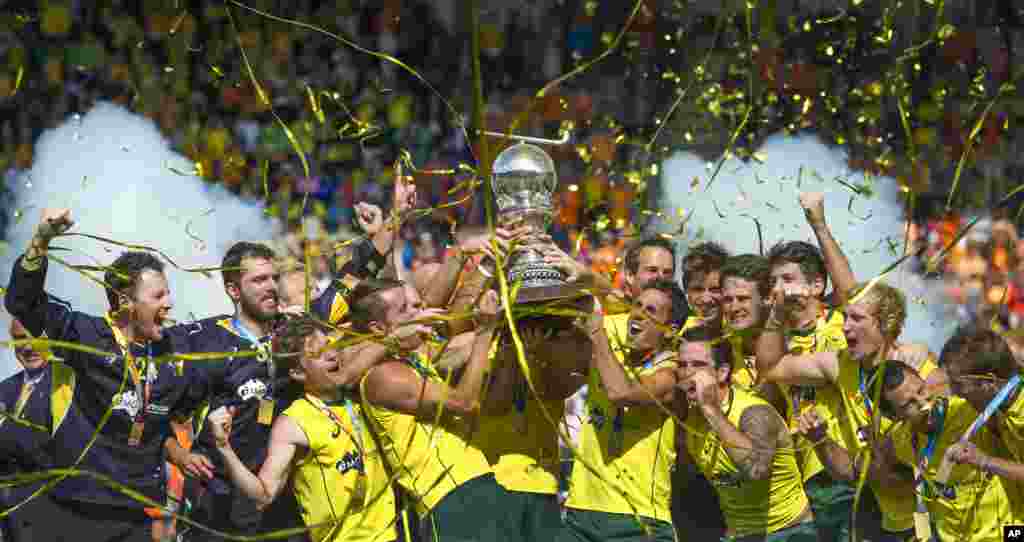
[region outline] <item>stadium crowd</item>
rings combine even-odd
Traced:
[[[801,193],[800,203],[818,242],[782,241],[765,256],[729,253],[712,240],[691,248],[679,262],[672,242],[658,237],[640,240],[626,249],[621,287],[563,252],[546,233],[510,218],[493,229],[467,231],[444,259],[404,270],[394,246],[401,223],[415,207],[419,192],[410,177],[399,177],[385,209],[366,201],[354,207],[365,236],[339,253],[333,279],[308,302],[304,270],[280,269],[278,255],[266,245],[241,241],[225,252],[220,273],[236,312],[177,323],[168,316],[177,293],[168,289],[163,263],[149,252],[125,251],[111,263],[104,276],[109,313],[84,315],[45,289],[50,241],[75,225],[71,209],[45,209],[31,243],[15,263],[4,300],[23,371],[0,384],[5,416],[2,443],[11,483],[4,493],[5,508],[23,502],[5,518],[5,535],[13,540],[215,540],[225,535],[258,535],[273,531],[292,540],[773,540],[1002,540],[1003,527],[1023,518],[1020,368],[1005,338],[986,326],[962,326],[937,354],[901,338],[907,301],[898,288],[854,274],[826,222],[822,193]],[[516,320],[514,336],[502,307],[498,273],[523,247],[531,247],[593,301]],[[582,408],[565,408],[570,397]]]

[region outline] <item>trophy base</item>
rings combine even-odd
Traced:
[[[590,314],[594,308],[594,296],[572,285],[560,284],[547,286],[521,287],[518,292],[513,307],[513,313],[519,326],[540,327],[556,330],[563,330],[571,327],[576,319]]]

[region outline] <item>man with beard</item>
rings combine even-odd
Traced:
[[[729,345],[721,342],[704,327],[685,332],[679,349],[678,392],[685,394],[689,409],[686,421],[686,445],[681,452],[685,463],[695,464],[711,482],[719,496],[728,529],[724,541],[816,542],[818,536],[793,451],[793,442],[786,424],[775,408],[743,386],[730,383],[733,363]]]
[[[154,358],[174,353],[171,337],[163,331],[172,303],[162,263],[147,252],[123,252],[103,275],[110,312],[103,316],[92,316],[71,310],[70,306],[45,293],[44,284],[48,265],[47,252],[51,240],[73,226],[70,209],[46,210],[26,253],[15,262],[4,306],[34,336],[78,344],[110,355],[62,347],[54,352],[76,373],[74,416],[69,416],[56,435],[56,465],[78,465],[81,469],[102,474],[160,504],[166,499],[163,446],[171,434],[171,418],[187,418],[202,398],[190,395],[195,389],[189,385],[191,370],[180,376],[174,364],[154,362]],[[91,478],[79,477],[66,479],[51,492],[57,505],[47,525],[47,533],[38,535],[44,540],[62,540],[70,532],[77,540],[151,541],[151,520],[141,503]]]
[[[867,445],[872,432],[873,406],[865,391],[867,376],[876,365],[887,359],[899,359],[906,355],[897,344],[906,316],[906,301],[901,291],[878,281],[869,287],[863,283],[852,290],[843,330],[847,347],[837,352],[825,351],[816,353],[779,355],[783,350],[785,322],[794,320],[786,311],[799,311],[801,306],[783,300],[776,302],[760,341],[768,346],[773,340],[777,349],[774,354],[770,348],[759,349],[757,361],[760,374],[765,380],[785,385],[814,387],[817,399],[815,408],[799,410],[798,428],[802,434],[809,434],[807,428],[819,425],[819,417],[829,424],[828,438],[815,442],[809,447],[827,470],[822,471],[830,481],[829,485],[819,483],[817,488],[838,487],[851,492],[855,474],[844,467],[843,457],[855,455]],[[904,472],[904,478],[889,477],[883,485],[880,476],[873,476],[869,481],[882,513],[882,540],[902,540],[913,534],[913,499],[912,476]],[[849,518],[851,506],[839,511],[826,510],[829,519]],[[919,371],[925,376],[938,369],[933,362],[925,361]],[[887,431],[890,423],[883,418],[879,431]]]
[[[673,405],[676,380],[674,353],[666,348],[671,337],[680,328],[685,316],[678,287],[670,281],[656,280],[643,286],[628,320],[628,341],[620,347],[611,343],[600,306],[594,311],[588,324],[588,331],[593,341],[593,351],[588,380],[589,393],[586,399],[587,419],[582,431],[579,456],[572,472],[565,525],[557,540],[562,542],[592,540],[648,540],[671,541],[675,539],[671,511],[671,469],[675,461],[675,421],[665,413]]]
[[[75,374],[65,365],[52,359],[49,349],[35,349],[29,344],[20,344],[14,348],[15,358],[23,370],[0,382],[0,404],[5,417],[0,419],[0,467],[4,476],[36,472],[54,467],[54,452],[51,436],[61,425],[71,406]],[[36,536],[53,517],[54,505],[49,495],[43,494],[27,502],[3,520],[3,540],[10,542],[29,542],[40,539]],[[36,482],[0,489],[0,511],[20,504],[44,483]],[[33,339],[19,320],[11,319],[10,330],[11,341],[27,341]]]
[[[257,471],[266,458],[267,446],[274,417],[290,404],[292,396],[286,393],[289,376],[278,370],[270,353],[271,333],[279,318],[278,275],[273,251],[265,245],[240,241],[228,249],[221,263],[225,291],[235,307],[235,314],[214,316],[180,326],[171,332],[181,335],[190,352],[203,353],[224,352],[229,354],[223,359],[195,362],[194,370],[201,378],[211,411],[230,406],[237,410],[231,434],[232,445],[248,468]],[[231,483],[220,460],[211,426],[202,421],[193,450],[184,450],[174,439],[167,442],[168,458],[189,477],[190,495],[194,495],[192,519],[206,526],[228,533],[253,533],[300,526],[298,512],[290,496],[277,500],[273,506],[264,510]],[[211,540],[221,538],[202,530],[189,530],[189,540]]]
[[[1020,523],[1021,517],[1013,512],[1020,509],[1020,497],[1011,481],[1000,474],[1000,469],[982,461],[979,466],[948,464],[949,472],[941,474],[945,457],[963,447],[962,438],[979,416],[979,412],[967,401],[957,396],[945,397],[934,393],[913,367],[898,361],[890,361],[876,371],[872,378],[881,382],[879,410],[899,423],[880,445],[876,446],[875,460],[883,464],[882,472],[894,472],[888,465],[897,463],[916,472],[918,512],[926,510],[937,530],[939,540],[969,540],[983,542],[997,542],[1003,540],[1003,525]],[[997,432],[982,425],[967,441],[978,454],[992,456],[1000,449]],[[926,532],[917,532],[918,539],[927,539]]]

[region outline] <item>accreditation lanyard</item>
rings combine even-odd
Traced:
[[[360,457],[357,469],[361,474],[365,474],[365,456],[362,438],[362,424],[360,416],[356,414],[353,403],[348,397],[344,397],[344,404],[350,419],[354,434],[349,435],[351,439],[356,447]],[[323,400],[307,394],[306,399],[327,416],[333,422],[337,429],[332,433],[332,437],[337,438],[343,430],[344,427],[342,421],[330,408]]]
[[[613,420],[611,437],[609,444],[609,453],[613,456],[617,456],[621,453],[624,442],[624,429],[625,407],[619,407]],[[653,352],[644,358],[641,368],[641,370],[647,370],[653,367],[656,361],[655,356],[656,352]]]
[[[276,374],[276,366],[266,344],[244,327],[237,317],[231,320],[232,327],[237,334],[252,344],[253,348],[258,352],[257,357],[258,361],[266,363],[267,367],[269,382],[268,386],[269,394],[273,395],[273,387]]]
[[[864,400],[867,413],[869,419],[869,423],[873,422],[874,418],[873,411],[873,407],[869,393],[869,386],[865,378],[865,372],[863,366],[859,366],[859,390]]]
[[[131,346],[120,330],[114,324],[111,318],[107,315],[106,320],[111,329],[118,347],[122,350],[124,361],[132,379],[135,389],[137,398],[141,401],[141,406],[134,416],[128,440],[129,446],[140,446],[145,426],[145,417],[148,410],[152,389],[152,383],[149,377],[150,364],[152,356],[152,342],[146,342],[146,358],[140,367],[131,351]]]
[[[931,529],[930,516],[924,503],[923,494],[928,488],[929,484],[926,478],[928,465],[935,451],[937,441],[943,430],[947,408],[946,401],[940,399],[936,407],[936,427],[928,433],[926,444],[923,450],[919,452],[919,438],[916,432],[912,432],[911,441],[914,455],[917,460],[914,476],[915,480],[915,494],[916,508],[914,514],[914,523],[915,533],[918,540],[931,540]],[[941,484],[936,483],[931,492],[936,499],[940,496],[951,499],[955,496]]]

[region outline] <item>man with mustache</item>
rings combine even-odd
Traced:
[[[233,352],[225,359],[204,362],[196,368],[212,411],[225,407],[235,407],[230,442],[245,466],[257,472],[266,458],[270,433],[275,416],[287,408],[296,397],[287,374],[277,369],[270,353],[271,333],[283,316],[279,274],[275,253],[266,245],[240,241],[228,249],[221,264],[225,290],[235,308],[235,314],[215,316],[175,328],[190,352]],[[265,509],[230,482],[220,462],[212,429],[204,426],[200,429],[194,451],[185,450],[174,439],[167,442],[169,458],[200,485],[193,519],[221,531],[233,533],[248,533],[300,526],[298,509],[290,492]],[[356,204],[356,221],[366,234],[365,238],[342,250],[339,274],[320,295],[310,300],[310,311],[325,323],[336,324],[348,313],[348,295],[358,282],[375,276],[386,268],[398,225],[417,200],[415,184],[397,175],[392,193],[393,215],[388,221],[378,206],[365,203]],[[352,359],[336,376],[341,386],[353,387],[368,367],[381,360],[386,350],[381,345],[369,345],[356,353],[350,352]],[[291,288],[286,310],[293,314],[302,310],[302,303],[293,297],[298,294],[305,298],[305,283],[302,288]],[[190,540],[212,540],[218,536],[197,529],[190,532]],[[305,535],[294,535],[295,540],[305,539]]]
[[[880,412],[899,423],[878,448],[875,460],[887,465],[897,462],[907,469],[918,469],[916,493],[936,527],[941,540],[969,540],[983,542],[997,542],[1003,540],[1003,525],[1020,523],[1020,496],[1014,483],[989,462],[954,465],[944,479],[939,479],[945,457],[964,447],[959,441],[980,413],[969,401],[957,396],[945,397],[934,393],[913,367],[898,361],[889,361],[872,376],[880,381]],[[1000,447],[997,430],[983,426],[968,440],[976,455],[991,457],[997,454]],[[882,467],[882,472],[894,472],[892,468]]]
[[[100,473],[158,503],[166,501],[163,446],[171,433],[171,418],[186,419],[203,398],[190,394],[195,390],[189,386],[190,369],[181,377],[173,363],[156,363],[154,359],[177,350],[164,330],[172,303],[162,263],[147,252],[123,252],[103,275],[110,312],[100,317],[73,311],[69,305],[49,295],[43,288],[48,266],[47,252],[51,240],[74,225],[69,209],[46,209],[27,252],[15,262],[4,306],[34,336],[75,343],[111,354],[106,355],[60,347],[54,351],[76,373],[74,416],[67,419],[56,436],[56,465],[74,465],[98,429],[98,437],[78,465],[81,469]],[[143,504],[89,477],[68,478],[51,492],[57,505],[50,524],[83,540],[151,541],[152,522]],[[60,540],[59,532],[46,539]]]
[[[679,348],[678,391],[684,395],[688,404],[686,445],[682,450],[683,462],[696,465],[711,482],[718,494],[728,528],[724,540],[749,542],[769,540],[779,542],[817,542],[818,535],[793,450],[793,441],[784,420],[772,406],[745,387],[731,383],[733,362],[729,344],[719,341],[707,328],[696,328],[685,333]]]
[[[859,285],[850,292],[852,302],[847,307],[843,332],[849,346],[839,351],[778,355],[784,351],[784,321],[794,320],[786,311],[800,311],[800,305],[777,301],[760,340],[765,346],[774,341],[777,349],[774,355],[770,348],[759,348],[757,361],[760,375],[765,380],[785,385],[814,387],[816,397],[816,407],[798,410],[798,432],[808,437],[821,437],[808,429],[827,422],[830,427],[826,438],[810,441],[810,448],[825,468],[824,474],[832,485],[851,491],[857,472],[846,467],[849,463],[845,458],[866,447],[872,431],[873,405],[864,390],[867,375],[880,361],[906,356],[897,343],[906,317],[906,299],[900,291],[879,281],[868,288],[866,283]],[[882,513],[882,540],[902,540],[913,534],[912,476],[904,476],[901,483],[881,483],[879,475],[868,480]],[[924,361],[921,371],[925,376],[938,369],[933,362]],[[835,513],[849,517],[851,506]],[[888,422],[883,418],[880,431],[888,430]]]
[[[4,476],[29,473],[54,468],[54,453],[52,436],[61,425],[70,410],[74,384],[74,375],[68,367],[53,359],[48,349],[36,349],[27,343],[14,347],[15,357],[22,370],[0,382],[0,399],[5,417],[0,419],[0,469]],[[7,542],[28,542],[44,539],[39,536],[46,532],[54,513],[54,505],[49,495],[43,494],[29,501],[0,522],[0,532]],[[5,510],[21,503],[39,488],[44,482],[34,482],[0,489],[0,509]],[[12,318],[9,330],[11,341],[27,341],[33,338],[19,320]]]

